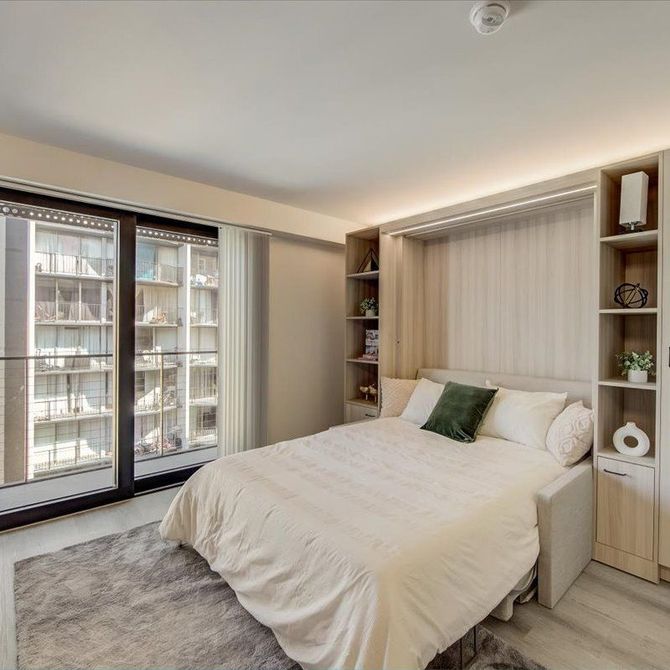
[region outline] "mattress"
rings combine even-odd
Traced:
[[[494,438],[481,437],[471,444],[458,443],[394,417],[344,427],[213,461],[194,474],[177,494],[159,530],[164,538],[189,542],[233,588],[241,604],[259,621],[271,628],[284,651],[304,668],[418,670],[485,617],[533,566],[539,553],[535,493],[565,471],[548,453]]]

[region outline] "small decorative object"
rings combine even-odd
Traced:
[[[362,360],[373,361],[378,361],[379,341],[379,329],[366,329],[365,347],[365,351],[361,358]]]
[[[638,172],[630,174],[623,175],[621,181],[620,215],[619,219],[619,223],[627,233],[636,232],[646,225],[648,192],[648,186],[649,178],[647,174],[643,172]]]
[[[368,392],[372,399],[375,403],[378,395],[378,391],[373,383],[368,388]]]
[[[639,283],[633,284],[625,282],[618,286],[615,291],[614,297],[614,301],[623,308],[643,308],[647,303],[649,291],[641,287]]]
[[[379,261],[378,256],[374,248],[370,247],[367,253],[362,262],[357,269],[357,273],[379,271]]]
[[[379,309],[378,301],[373,297],[368,297],[361,301],[360,306],[360,311],[364,316],[369,317],[374,317],[378,315],[378,307]]]
[[[653,356],[649,351],[643,353],[633,352],[624,352],[616,355],[618,363],[622,376],[627,376],[628,381],[632,383],[647,383],[649,373],[653,374],[654,361]]]
[[[366,401],[368,400],[369,388],[368,386],[360,386],[359,389],[364,396],[364,398]]]
[[[642,430],[633,422],[628,422],[614,433],[613,442],[616,449],[619,453],[631,456],[644,456],[650,450],[650,440],[646,433]],[[626,438],[630,438],[636,441],[635,447],[630,447],[625,443]]]

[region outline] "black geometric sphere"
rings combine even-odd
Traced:
[[[646,305],[648,298],[649,292],[638,284],[623,283],[615,289],[614,301],[623,308],[641,308]]]

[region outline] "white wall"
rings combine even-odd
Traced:
[[[161,209],[169,209],[221,220],[225,222],[241,224],[344,244],[344,233],[362,227],[352,222],[203,184],[14,137],[0,134],[0,176],[25,180]]]
[[[268,407],[268,444],[313,433],[343,422],[343,368],[344,262],[344,249],[333,246],[276,238],[271,239],[270,252]]]

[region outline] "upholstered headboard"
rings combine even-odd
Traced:
[[[566,392],[568,395],[567,404],[581,400],[586,407],[591,407],[592,389],[590,382],[563,380],[549,378],[529,377],[517,375],[459,370],[427,368],[418,369],[417,378],[424,378],[444,384],[448,381],[453,381],[459,383],[480,386],[484,386],[487,379],[493,384],[512,389],[528,391],[540,391],[561,393]]]

